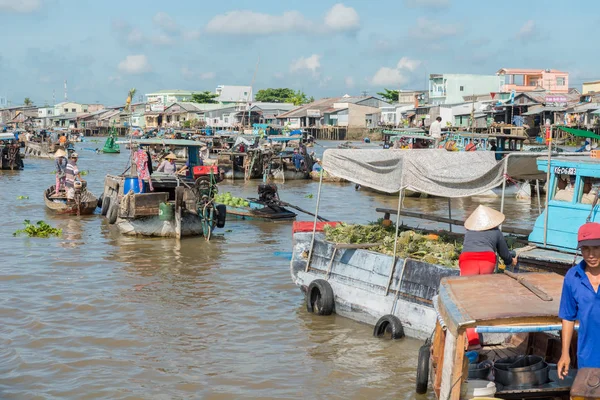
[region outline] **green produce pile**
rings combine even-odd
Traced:
[[[234,207],[249,207],[249,202],[245,199],[232,196],[230,192],[220,193],[215,196],[214,200],[215,202],[223,204]]]
[[[462,250],[462,244],[455,241],[444,235],[429,234],[407,229],[401,227],[398,239],[397,256],[403,258],[410,258],[420,260],[425,262],[454,268],[458,268],[458,258]],[[394,244],[395,228],[393,224],[386,227],[379,223],[374,223],[367,225],[353,225],[341,223],[334,227],[325,225],[325,234],[328,241],[339,243],[357,244],[368,243],[381,243],[381,245],[369,249],[385,254],[394,255]]]
[[[17,231],[13,233],[13,236],[17,236],[21,234],[25,234],[30,237],[36,237],[47,238],[51,236],[62,236],[62,229],[53,228],[53,227],[43,221],[39,221],[35,224],[32,224],[30,220],[25,220],[24,222],[25,228]]]

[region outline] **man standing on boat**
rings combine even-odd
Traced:
[[[441,124],[442,118],[438,116],[435,121],[431,124],[429,131],[429,135],[435,140],[434,144],[434,148],[438,148],[441,139],[442,131],[442,126]]]
[[[565,276],[559,310],[559,316],[562,320],[562,354],[557,366],[559,377],[563,378],[567,376],[571,362],[570,355],[570,348],[574,330],[575,321],[579,321],[577,352],[578,369],[585,368],[600,368],[600,340],[598,340],[598,334],[600,327],[600,299],[598,291],[600,283],[600,223],[591,223],[582,224],[578,232],[578,246],[581,250],[583,260],[578,264],[570,269]]]
[[[55,195],[58,196],[61,188],[66,187],[65,181],[66,179],[66,173],[68,161],[67,160],[67,154],[63,149],[58,149],[55,153],[54,157],[55,157],[56,178],[55,185]]]

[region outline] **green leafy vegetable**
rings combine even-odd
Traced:
[[[45,222],[43,221],[39,221],[35,224],[32,224],[30,220],[25,220],[24,222],[25,228],[17,231],[13,233],[13,236],[17,236],[21,234],[25,234],[30,237],[36,237],[47,238],[53,236],[62,236],[62,229],[54,228]]]
[[[20,200],[24,200],[29,199],[29,196],[18,196],[17,199]]]

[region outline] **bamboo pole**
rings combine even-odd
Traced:
[[[399,200],[397,210],[396,226],[395,235],[394,248],[392,261],[391,270],[388,279],[385,296],[387,296],[390,287],[394,272],[396,263],[397,253],[397,245],[399,229],[399,222],[401,213],[404,191],[402,188],[399,193]],[[402,182],[401,185],[402,187]]]
[[[547,187],[545,203],[544,229],[543,236],[543,243],[545,247],[547,244],[547,239],[548,217],[548,211],[550,192],[552,191],[550,185],[550,175],[552,147],[552,127],[550,127],[550,134],[548,146],[547,165],[547,173],[546,177]]]
[[[323,174],[321,174],[319,184],[317,196],[317,201],[315,215],[314,219],[313,230],[310,248],[306,267],[304,272],[308,272],[314,248],[314,244],[315,240],[316,232],[317,221],[319,212],[320,199],[323,179]]]

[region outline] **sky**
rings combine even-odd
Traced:
[[[255,92],[261,88],[288,87],[301,90],[315,98],[366,93],[374,95],[383,89],[424,89],[430,73],[493,74],[501,68],[550,68],[570,72],[570,86],[580,88],[583,81],[600,80],[600,55],[595,44],[600,25],[600,3],[596,0],[507,0],[500,2],[473,0],[346,0],[342,2],[319,0],[229,0],[125,1],[103,0],[0,0],[0,27],[2,34],[0,57],[0,97],[5,97],[15,106],[28,97],[38,105],[64,100],[64,83],[66,79],[68,99],[79,103],[123,104],[130,88],[137,88],[136,102],[140,95],[163,89],[206,90],[214,91],[217,85],[253,85]]]

